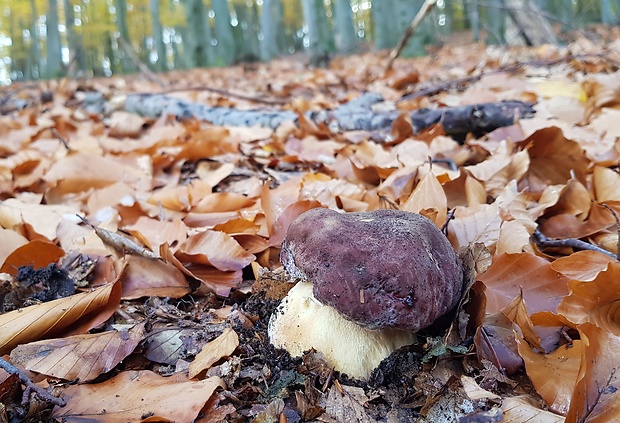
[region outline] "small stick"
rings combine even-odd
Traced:
[[[226,90],[217,88],[205,86],[190,86],[188,87],[173,88],[162,92],[161,94],[167,94],[176,92],[195,91],[205,91],[214,93],[222,95],[228,97],[237,98],[248,101],[253,102],[266,104],[271,105],[284,105],[289,103],[289,100],[277,99],[270,99],[257,97],[238,93],[231,92]]]
[[[4,359],[0,356],[0,367],[8,373],[11,374],[17,375],[21,383],[23,383],[26,387],[26,391],[34,392],[43,400],[47,403],[61,407],[65,407],[66,403],[64,399],[53,396],[46,390],[33,383],[32,380],[15,366]],[[28,399],[25,398],[22,405],[26,407]]]
[[[538,247],[545,248],[570,247],[581,250],[590,250],[599,252],[615,258],[617,258],[616,254],[581,240],[573,238],[562,239],[560,240],[556,239],[552,240],[548,238],[537,229],[533,232],[533,237]]]
[[[67,151],[71,151],[71,149],[68,144],[68,141],[60,134],[56,128],[50,128],[50,129],[52,133],[63,145]]]
[[[416,15],[413,19],[397,45],[391,52],[386,68],[386,72],[391,69],[395,60],[401,53],[408,40],[414,32],[421,22],[425,16],[429,13],[432,8],[437,2],[437,0],[426,0]]]

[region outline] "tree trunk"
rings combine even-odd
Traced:
[[[128,44],[131,44],[126,16],[127,6],[126,0],[115,0],[116,18],[117,27],[120,37],[124,39]],[[133,72],[136,70],[135,67],[126,53],[119,50],[117,53],[121,59],[121,67],[123,72]]]
[[[166,47],[163,41],[163,34],[160,16],[159,0],[149,0],[153,34],[153,42],[155,50],[157,53],[157,59],[155,69],[159,72],[167,71],[167,62]]]
[[[336,50],[341,53],[350,53],[355,49],[357,42],[357,36],[353,22],[353,17],[350,0],[334,0],[332,1],[335,18],[335,40]]]
[[[325,65],[327,57],[330,51],[330,33],[326,13],[323,0],[302,0],[302,7],[304,18],[308,31],[306,35],[307,41],[304,43],[308,50],[310,57],[310,61],[313,66]]]
[[[187,0],[186,5],[186,19],[188,28],[183,41],[188,53],[188,57],[191,67],[207,67],[210,63],[210,47],[211,35],[206,10],[202,0]]]
[[[31,6],[31,10],[32,18],[30,55],[28,60],[29,62],[29,72],[27,76],[31,79],[39,79],[40,75],[41,67],[41,59],[39,45],[39,38],[37,24],[38,18],[38,14],[35,0],[30,1]]]
[[[229,9],[227,0],[212,0],[212,7],[215,14],[215,36],[217,40],[215,64],[219,66],[226,66],[233,63],[236,55],[234,37],[232,32],[230,11]]]
[[[544,44],[557,44],[557,39],[550,24],[547,20],[538,6],[531,0],[504,0],[507,7],[508,14],[516,25],[521,36],[527,45],[534,46]],[[572,6],[571,2],[567,2]]]
[[[49,7],[46,20],[47,42],[46,58],[47,62],[46,73],[47,78],[57,78],[61,76],[62,66],[62,56],[60,35],[58,13],[58,5],[57,0],[49,0]]]
[[[376,49],[386,49],[394,47],[398,41],[398,32],[395,25],[394,2],[396,0],[375,0],[372,5],[371,11],[373,19],[375,46]]]
[[[277,29],[281,29],[282,15],[281,0],[263,0],[261,15],[261,30],[262,34],[261,47],[261,60],[268,61],[278,55],[279,51],[277,43]]]

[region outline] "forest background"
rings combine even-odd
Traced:
[[[394,47],[424,0],[104,0],[0,0],[0,83],[44,78],[106,76],[137,71],[139,62],[158,72],[199,67],[225,66],[242,62],[268,61],[275,57],[292,54],[303,55],[309,64],[319,65],[335,54],[349,54]],[[480,40],[490,44],[513,44],[526,42],[510,17],[514,11],[529,7],[539,7],[542,16],[560,32],[578,29],[592,22],[616,24],[620,18],[620,0],[440,0],[409,41],[403,55],[408,56],[424,55],[430,45]]]

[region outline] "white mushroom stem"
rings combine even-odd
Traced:
[[[329,364],[339,371],[355,378],[367,379],[380,362],[400,347],[414,343],[415,333],[393,329],[370,330],[344,318],[339,312],[332,307],[324,305],[313,296],[313,287],[311,282],[299,282],[289,292],[270,319],[268,330],[270,342],[275,346],[286,350],[294,357],[302,356],[303,352],[313,348],[323,354]]]

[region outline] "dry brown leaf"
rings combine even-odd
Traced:
[[[65,251],[61,248],[50,242],[41,240],[33,240],[15,249],[5,260],[0,269],[0,273],[7,273],[13,276],[16,276],[21,266],[31,266],[35,269],[41,268],[56,262],[65,255]]]
[[[595,166],[593,172],[593,186],[596,200],[600,203],[611,201],[620,201],[620,174],[610,169],[599,166]]]
[[[620,264],[615,261],[607,263],[607,268],[599,273],[591,282],[584,282],[577,280],[572,280],[568,282],[570,294],[564,298],[557,308],[558,312],[574,323],[579,324],[590,322],[615,335],[620,335],[620,323],[617,317],[620,312]]]
[[[595,423],[612,422],[620,419],[620,361],[616,353],[620,348],[620,338],[604,329],[590,323],[586,323],[579,326],[580,337],[584,345],[581,363],[577,377],[577,381],[571,401],[570,408],[566,416],[568,422],[580,422],[585,421]]]
[[[551,267],[556,271],[564,275],[569,279],[573,279],[581,281],[591,281],[602,271],[606,269],[609,263],[615,261],[611,256],[595,251],[585,250],[571,254],[570,256],[562,257],[551,263]]]
[[[502,423],[521,423],[526,422],[549,423],[564,423],[565,419],[563,417],[542,409],[541,407],[528,397],[522,396],[505,398],[502,402],[502,408],[503,414],[502,419]]]
[[[176,298],[180,298],[192,291],[191,290],[184,274],[173,265],[160,260],[156,260],[138,256],[131,256],[127,258],[127,267],[121,279],[122,287],[122,299],[133,299],[148,296],[154,296]]]
[[[193,235],[180,245],[175,255],[179,260],[185,263],[194,263],[206,265],[211,265],[222,271],[237,271],[242,269],[254,260],[255,256],[247,252],[229,235],[223,232],[207,230]]]
[[[133,163],[128,160],[124,162],[108,157],[93,154],[75,153],[57,161],[53,164],[44,178],[46,182],[55,187],[54,192],[61,195],[86,191],[93,188],[101,188],[111,185],[120,181],[141,191],[149,191],[151,184],[151,176],[141,169],[135,159]]]
[[[535,132],[519,144],[527,149],[531,159],[527,178],[527,182],[530,190],[534,192],[542,192],[546,186],[565,183],[574,175],[577,180],[584,183],[588,161],[578,143],[566,138],[560,128],[554,127],[547,127]]]
[[[519,353],[524,360],[527,373],[537,391],[545,401],[551,410],[564,416],[568,411],[582,357],[584,344],[579,340],[575,340],[569,345],[563,345],[554,351],[548,354],[537,353],[524,339],[517,336]]]
[[[3,266],[7,257],[13,253],[16,249],[28,243],[28,240],[23,236],[16,232],[12,230],[0,228],[0,238],[2,241],[0,244],[0,266]]]
[[[31,239],[35,236],[43,237],[51,241],[56,238],[56,229],[61,220],[67,218],[77,220],[76,214],[80,211],[72,206],[58,205],[50,205],[32,204],[26,203],[17,199],[11,198],[0,202],[0,226],[6,229],[12,229]],[[29,225],[34,233],[28,233],[20,228],[25,224]]]
[[[417,213],[421,213],[424,210],[435,210],[434,219],[430,219],[440,228],[446,223],[447,207],[447,199],[444,191],[436,176],[432,172],[428,172],[415,188],[411,195],[403,205],[401,210]]]
[[[142,215],[134,224],[122,228],[133,235],[153,252],[158,252],[162,244],[167,243],[172,246],[176,246],[186,240],[188,228],[180,219],[173,219],[169,221],[163,221],[151,218]]]
[[[213,377],[199,381],[192,381],[182,374],[178,374],[168,377],[163,377],[147,370],[143,371],[129,371],[121,373],[117,376],[102,383],[89,385],[73,385],[64,390],[64,397],[68,404],[64,408],[56,407],[53,412],[53,417],[69,423],[73,422],[96,421],[102,423],[115,423],[138,422],[148,417],[166,421],[190,422],[194,420],[216,388],[225,386],[221,378]]]
[[[480,275],[476,278],[486,285],[487,307],[487,313],[493,313],[498,312],[508,305],[519,293],[521,288],[523,292],[523,297],[528,305],[530,313],[542,311],[554,311],[562,299],[568,292],[566,278],[562,276],[552,269],[549,262],[531,253],[522,253],[518,254],[504,254],[494,257],[493,264],[484,274]]]
[[[93,334],[77,335],[63,338],[40,341],[21,345],[11,351],[11,362],[19,365],[28,370],[69,381],[78,380],[80,384],[90,381],[111,370],[131,353],[142,340],[144,335],[144,324],[140,324],[130,328]]]
[[[143,131],[144,127],[146,123],[145,119],[133,113],[121,111],[114,111],[110,117],[109,127],[110,125],[109,136],[117,138],[125,138],[123,137],[135,138],[139,137]]]
[[[235,331],[231,328],[227,328],[217,338],[205,344],[201,350],[196,356],[193,362],[189,366],[189,377],[193,379],[203,371],[208,369],[215,363],[223,357],[230,356],[239,345],[239,338]]]
[[[121,286],[118,280],[94,291],[74,295],[56,300],[31,306],[0,315],[0,354],[6,354],[18,345],[58,336],[83,333],[107,320],[116,310],[120,301]]]
[[[520,292],[518,297],[515,298],[511,303],[506,306],[502,312],[508,319],[519,326],[523,335],[523,339],[530,345],[541,351],[543,350],[540,344],[540,338],[534,330],[534,325],[529,316],[522,292]]]

